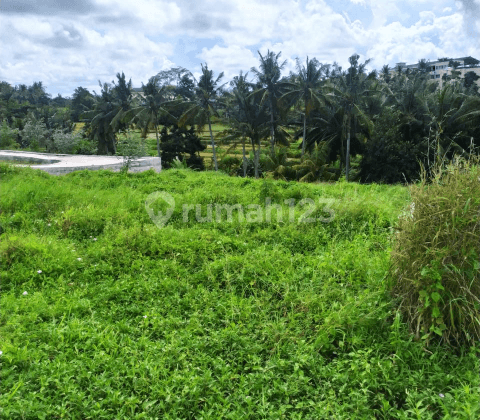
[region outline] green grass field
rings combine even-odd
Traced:
[[[229,126],[218,122],[214,122],[212,125],[212,130],[217,148],[216,149],[219,158],[226,156],[233,156],[242,157],[242,146],[240,140],[236,142],[231,141],[227,142],[223,141],[221,134]],[[204,158],[206,167],[212,169],[213,167],[211,141],[210,134],[207,127],[205,127],[204,131],[199,134],[202,144],[206,147],[205,151],[198,153]],[[147,149],[150,156],[157,156],[156,141],[156,136],[155,132],[149,132],[146,139]],[[290,146],[290,150],[294,151],[298,150],[299,142],[293,142]],[[247,157],[253,149],[247,139],[246,146]],[[262,142],[262,147],[265,151],[269,147],[269,139]],[[161,125],[158,130],[161,131]]]
[[[0,164],[2,186],[0,199],[1,257],[0,418],[7,419],[479,419],[479,365],[474,348],[454,351],[412,340],[384,286],[396,221],[409,202],[408,189],[400,186],[359,185],[354,183],[304,184],[236,178],[216,173],[179,170],[125,174],[102,171],[80,171],[57,178],[33,169]],[[264,205],[269,196],[287,215],[291,208],[283,202],[294,199],[293,221],[246,223],[237,219],[199,223],[191,212],[186,223],[183,219],[182,204],[199,204],[205,213],[208,204]],[[175,210],[165,228],[154,226],[144,206],[149,193],[166,190],[175,200]],[[329,200],[336,217],[328,223],[298,223],[305,210],[299,203],[300,199]],[[324,215],[323,205],[315,209],[313,216]],[[166,210],[159,201],[154,208]]]

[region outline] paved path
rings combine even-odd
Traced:
[[[123,165],[123,158],[116,156],[82,155],[53,154],[47,153],[5,150],[0,150],[0,160],[11,160],[20,164],[22,160],[26,161],[25,166],[31,166],[27,163],[34,163],[31,167],[35,169],[41,169],[53,175],[59,175],[79,170],[90,169],[90,170],[105,169],[109,169],[115,171],[119,171]],[[129,172],[141,172],[152,168],[157,172],[161,172],[161,159],[158,157],[143,157],[132,161]]]

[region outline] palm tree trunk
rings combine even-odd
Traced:
[[[218,171],[218,164],[216,154],[215,145],[214,141],[213,136],[211,125],[210,116],[208,116],[208,121],[210,134],[211,140],[212,149],[215,171]]]
[[[304,117],[304,121],[303,134],[302,151],[301,156],[303,159],[304,153],[305,155],[306,143],[306,112],[305,110]],[[305,105],[306,107],[306,102]]]
[[[262,140],[258,139],[257,157],[257,171],[256,178],[259,178],[259,161],[261,153],[261,141]]]
[[[343,171],[344,163],[346,154],[345,152],[346,132],[346,121],[347,117],[345,113],[343,117],[343,118],[341,134],[340,141],[340,152],[339,156],[340,164],[340,170]]]
[[[246,177],[247,169],[246,151],[245,144],[245,138],[246,137],[242,136],[242,143],[243,161],[243,175],[244,179]]]
[[[275,153],[275,147],[274,149],[275,143],[274,123],[273,105],[273,101],[271,97],[270,98],[270,111],[271,117],[270,121],[271,141],[271,152],[273,157]]]
[[[347,183],[349,180],[350,160],[350,146],[351,126],[351,117],[350,113],[348,113],[347,122],[347,139],[346,144],[346,158],[345,160],[346,164],[345,169],[346,167],[346,179]]]
[[[161,158],[161,153],[159,137],[158,132],[158,126],[156,120],[155,123],[155,129],[156,135],[157,149],[158,157]]]
[[[254,155],[254,173],[256,180],[258,177],[258,168],[257,151],[255,145],[255,141],[256,140],[252,139],[252,147]]]

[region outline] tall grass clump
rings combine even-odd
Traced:
[[[419,183],[410,188],[412,203],[408,212],[399,218],[397,238],[392,251],[392,263],[390,277],[392,294],[399,299],[400,309],[415,336],[429,340],[435,336],[440,337],[453,346],[480,340],[480,167],[477,159],[469,161],[459,160],[442,171],[438,171],[429,179],[424,175]]]

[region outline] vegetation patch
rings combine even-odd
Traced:
[[[158,174],[152,171],[135,174],[100,171],[81,171],[57,177],[1,163],[2,193],[0,197],[1,351],[0,412],[2,418],[189,419],[209,418],[276,419],[437,418],[476,419],[480,416],[478,401],[479,368],[477,347],[460,346],[456,351],[438,341],[415,341],[407,321],[397,311],[386,281],[398,217],[411,204],[410,190],[401,186],[361,185],[343,182],[335,184],[310,184],[231,177],[218,173],[171,169]],[[295,199],[294,222],[243,223],[238,220],[202,223],[183,220],[182,204],[232,203],[264,205],[267,198],[289,210],[285,200]],[[145,211],[145,197],[156,191],[167,191],[175,200],[175,210],[165,227],[158,229]],[[329,223],[297,223],[304,210],[298,203],[305,198],[333,200],[334,219]],[[456,229],[469,220],[470,210],[459,199]]]
[[[417,338],[436,336],[454,344],[465,342],[472,344],[480,341],[480,167],[461,161],[455,165],[450,165],[445,172],[439,172],[430,184],[424,180],[420,185],[411,187],[412,204],[409,212],[400,218],[399,229],[392,257],[393,267],[391,272],[393,293],[401,299],[401,309]]]

